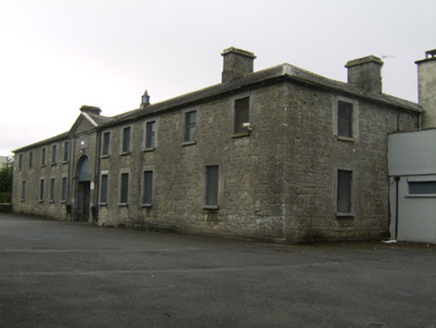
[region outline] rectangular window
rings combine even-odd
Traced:
[[[337,179],[337,212],[342,213],[346,213],[351,212],[351,189],[352,175],[352,171],[338,170]]]
[[[49,199],[52,201],[54,201],[55,195],[55,180],[53,177],[50,181],[50,195]]]
[[[145,148],[147,149],[151,149],[155,148],[156,128],[156,123],[155,121],[151,121],[146,123],[146,135]]]
[[[64,162],[68,162],[69,156],[69,142],[67,141],[65,142],[64,143],[64,149],[63,160]]]
[[[247,97],[248,98],[239,99],[235,101],[234,116],[234,134],[248,133],[247,127],[244,127],[244,123],[249,123],[249,98]]]
[[[207,166],[206,169],[206,205],[209,206],[218,206],[218,194],[219,174],[219,170],[218,166]]]
[[[62,177],[62,196],[61,200],[64,201],[66,201],[68,196],[68,188],[67,190],[68,186],[67,179],[65,176],[63,179]]]
[[[23,154],[20,154],[19,157],[19,170],[22,170]]]
[[[410,181],[408,182],[409,190],[409,194],[419,194],[436,194],[436,181]]]
[[[185,134],[184,141],[187,142],[191,142],[195,141],[196,133],[196,111],[191,111],[193,112],[189,112],[185,113]]]
[[[107,204],[108,198],[108,175],[106,174],[102,175],[101,176],[101,184],[100,199],[100,203],[103,204]]]
[[[125,127],[123,130],[122,148],[122,152],[125,153],[126,153],[130,152],[131,142],[131,127]]]
[[[57,145],[53,145],[52,148],[52,164],[55,164],[57,161]]]
[[[110,143],[110,132],[104,132],[102,136],[103,141],[102,142],[103,146],[102,147],[102,156],[107,156],[109,155]]]
[[[39,197],[40,195],[39,199],[41,202],[44,198],[44,187],[45,181],[46,180],[42,179],[40,181],[40,193]]]
[[[353,104],[351,103],[346,102],[342,101],[338,101],[337,109],[338,111],[338,136],[346,137],[351,138],[353,137],[352,130],[352,122],[353,108]]]
[[[46,165],[46,148],[44,148],[46,147],[42,148],[42,154],[41,161],[41,165],[44,166]]]
[[[152,204],[153,186],[153,171],[146,171],[144,172],[143,181],[143,204],[146,205],[150,205]]]
[[[22,195],[21,199],[24,200],[25,200],[26,183],[24,180],[22,183]]]
[[[123,204],[127,204],[128,202],[128,193],[129,177],[129,173],[122,173],[121,176],[121,182],[120,199],[120,203]]]
[[[32,168],[33,166],[33,151],[30,151],[29,156],[29,167]]]

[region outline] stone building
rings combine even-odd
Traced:
[[[347,62],[348,83],[335,81],[288,64],[253,72],[254,53],[230,47],[222,53],[224,61],[221,83],[159,103],[151,104],[145,91],[140,108],[114,117],[101,117],[99,108],[83,106],[79,117],[68,132],[16,150],[15,155],[20,164],[15,166],[13,204],[15,212],[41,215],[66,220],[94,222],[100,226],[121,226],[150,227],[179,230],[187,233],[251,238],[288,242],[378,238],[389,233],[389,181],[387,169],[387,134],[393,132],[419,129],[421,109],[417,104],[382,93],[381,74],[382,61],[374,55]]]

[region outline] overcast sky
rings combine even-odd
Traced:
[[[346,82],[345,64],[349,60],[369,55],[384,56],[383,89],[385,93],[417,102],[417,81],[415,61],[424,58],[425,51],[436,48],[436,0],[179,0],[0,0],[0,155],[10,155],[13,149],[68,131],[80,113],[79,109],[83,104],[100,107],[104,116],[111,116],[138,108],[142,94],[147,88],[154,103],[209,86],[220,82],[222,66],[221,50],[232,46],[251,51],[256,54],[255,71],[286,62],[333,79]]]

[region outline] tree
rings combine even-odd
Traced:
[[[11,203],[12,188],[13,172],[13,162],[9,159],[8,162],[5,167],[0,168],[0,203]]]

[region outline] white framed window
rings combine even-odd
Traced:
[[[408,193],[409,195],[418,196],[423,196],[427,195],[436,197],[436,182],[435,180],[431,180],[413,181],[408,180]]]

